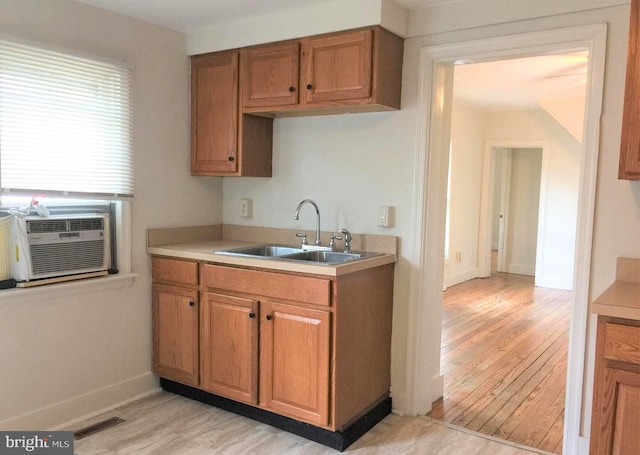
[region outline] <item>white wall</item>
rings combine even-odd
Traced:
[[[517,227],[510,240],[511,257],[506,258],[505,267],[510,273],[533,274],[536,269],[536,283],[540,286],[572,290],[579,176],[581,159],[581,144],[551,116],[543,110],[483,112],[456,101],[452,113],[452,164],[450,239],[450,257],[445,270],[445,285],[450,286],[479,276],[477,266],[480,194],[482,171],[482,159],[485,143],[512,148],[519,144],[529,143],[533,146],[544,144],[549,148],[545,171],[544,211],[541,226],[544,233],[541,237],[539,264],[536,268],[536,239],[528,236],[535,236],[537,229],[530,230],[526,241],[521,238],[524,231]],[[456,252],[462,253],[462,261],[456,262]],[[537,227],[538,216],[529,221]],[[537,214],[537,206],[526,210]],[[515,205],[514,209],[521,209],[522,205]],[[495,219],[492,227],[497,231]],[[495,185],[500,184],[496,178]]]
[[[546,177],[545,187],[541,189],[541,194],[544,199],[543,204],[546,209],[542,214],[541,227],[545,234],[540,240],[539,254],[536,260],[536,284],[545,287],[564,289],[572,289],[573,285],[574,253],[580,169],[582,156],[581,145],[571,134],[547,113],[542,110],[514,111],[492,112],[487,114],[486,141],[507,145],[520,143],[547,144],[547,159],[543,172]]]
[[[354,114],[302,118],[276,119],[274,123],[273,162],[273,178],[224,178],[224,223],[312,230],[315,226],[315,213],[309,206],[301,209],[299,221],[294,221],[293,216],[297,205],[302,199],[310,198],[317,202],[321,213],[321,230],[339,232],[343,226],[354,232],[397,236],[401,237],[399,260],[396,267],[394,308],[392,360],[392,384],[395,389],[402,386],[406,340],[409,264],[406,258],[408,245],[403,241],[410,236],[413,214],[411,207],[413,177],[412,128],[407,122],[404,111],[383,113]],[[380,204],[395,208],[395,222],[392,228],[377,228],[377,208]],[[248,219],[239,217],[240,198],[253,199],[254,218]],[[292,238],[290,243],[295,244],[298,239]]]
[[[452,111],[451,128],[451,175],[449,247],[449,259],[445,268],[445,286],[451,286],[478,276],[478,239],[480,212],[480,193],[485,135],[486,116],[483,111],[460,102],[454,102]]]
[[[0,294],[0,429],[49,428],[155,389],[158,385],[151,373],[151,309],[150,262],[145,250],[145,229],[155,227],[221,223],[221,179],[190,177],[189,172],[189,70],[185,35],[109,13],[68,0],[3,0],[0,4],[0,29],[3,33],[99,56],[128,62],[134,68],[134,121],[133,140],[135,172],[135,198],[131,204],[132,220],[131,245],[132,272],[139,274],[131,287],[88,292],[82,285],[65,285],[72,290],[57,293],[55,299],[36,290],[30,297],[9,298]]]

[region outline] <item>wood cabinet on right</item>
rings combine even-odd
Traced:
[[[619,179],[640,180],[640,38],[640,0],[631,0],[631,9],[627,61],[625,90],[619,168]]]
[[[629,455],[636,454],[640,445],[640,431],[638,431],[640,420],[640,327],[637,321],[619,320],[600,316],[598,320],[593,410],[591,431],[590,452],[595,455]]]

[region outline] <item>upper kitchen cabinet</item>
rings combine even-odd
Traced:
[[[300,73],[301,84],[303,87],[301,103],[311,103],[357,99],[364,99],[371,96],[373,34],[372,29],[306,39],[302,40],[302,67]]]
[[[272,119],[244,115],[241,111],[239,101],[239,51],[231,51],[191,57],[191,171],[192,175],[271,176]]]
[[[403,47],[403,39],[378,26],[363,29],[303,38],[295,42],[278,43],[246,49],[242,55],[242,63],[244,91],[244,112],[257,115],[274,116],[297,116],[313,114],[380,111],[400,109]]]
[[[242,63],[244,107],[281,106],[298,104],[299,42],[290,42],[280,44],[251,47],[242,50]]]
[[[640,0],[632,0],[630,21],[626,76],[620,157],[619,166],[619,179],[640,180],[640,54],[640,41],[638,35],[640,31]]]

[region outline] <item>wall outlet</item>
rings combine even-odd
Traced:
[[[252,200],[250,199],[241,199],[240,202],[241,202],[240,207],[240,216],[242,217],[251,218],[252,216]]]
[[[378,206],[377,215],[377,225],[381,227],[391,227],[392,225],[391,215],[392,207],[388,206]]]

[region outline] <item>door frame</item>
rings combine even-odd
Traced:
[[[447,162],[444,158],[449,150],[443,146],[442,132],[449,132],[443,125],[450,124],[450,111],[442,100],[447,98],[447,79],[439,76],[459,60],[486,61],[579,50],[589,50],[588,82],[584,126],[585,135],[583,143],[584,158],[581,167],[574,275],[574,304],[570,330],[566,395],[563,452],[568,455],[578,454],[581,443],[580,439],[586,352],[590,273],[600,128],[603,95],[607,29],[607,23],[595,24],[510,35],[444,45],[425,46],[420,49],[416,136],[414,187],[415,215],[413,221],[412,237],[415,246],[411,255],[412,266],[409,294],[406,376],[405,391],[409,412],[416,415],[428,413],[434,400],[443,395],[443,377],[440,371],[440,352],[444,250],[444,230],[446,203]],[[588,426],[589,416],[585,416],[585,426]]]
[[[508,242],[509,232],[509,199],[511,191],[511,160],[513,149],[542,149],[542,159],[539,195],[536,256],[535,277],[540,276],[540,259],[543,255],[541,251],[544,244],[543,240],[545,235],[545,218],[547,197],[546,196],[549,167],[549,154],[552,144],[548,141],[487,141],[484,146],[480,202],[478,253],[478,271],[480,277],[488,277],[491,273],[492,227],[492,197],[495,178],[494,161],[494,155],[493,150],[499,148],[508,150],[507,157],[508,173],[502,177],[507,179],[507,205],[503,221],[504,227],[504,232],[500,241],[502,250],[498,253],[504,255],[504,246]]]

